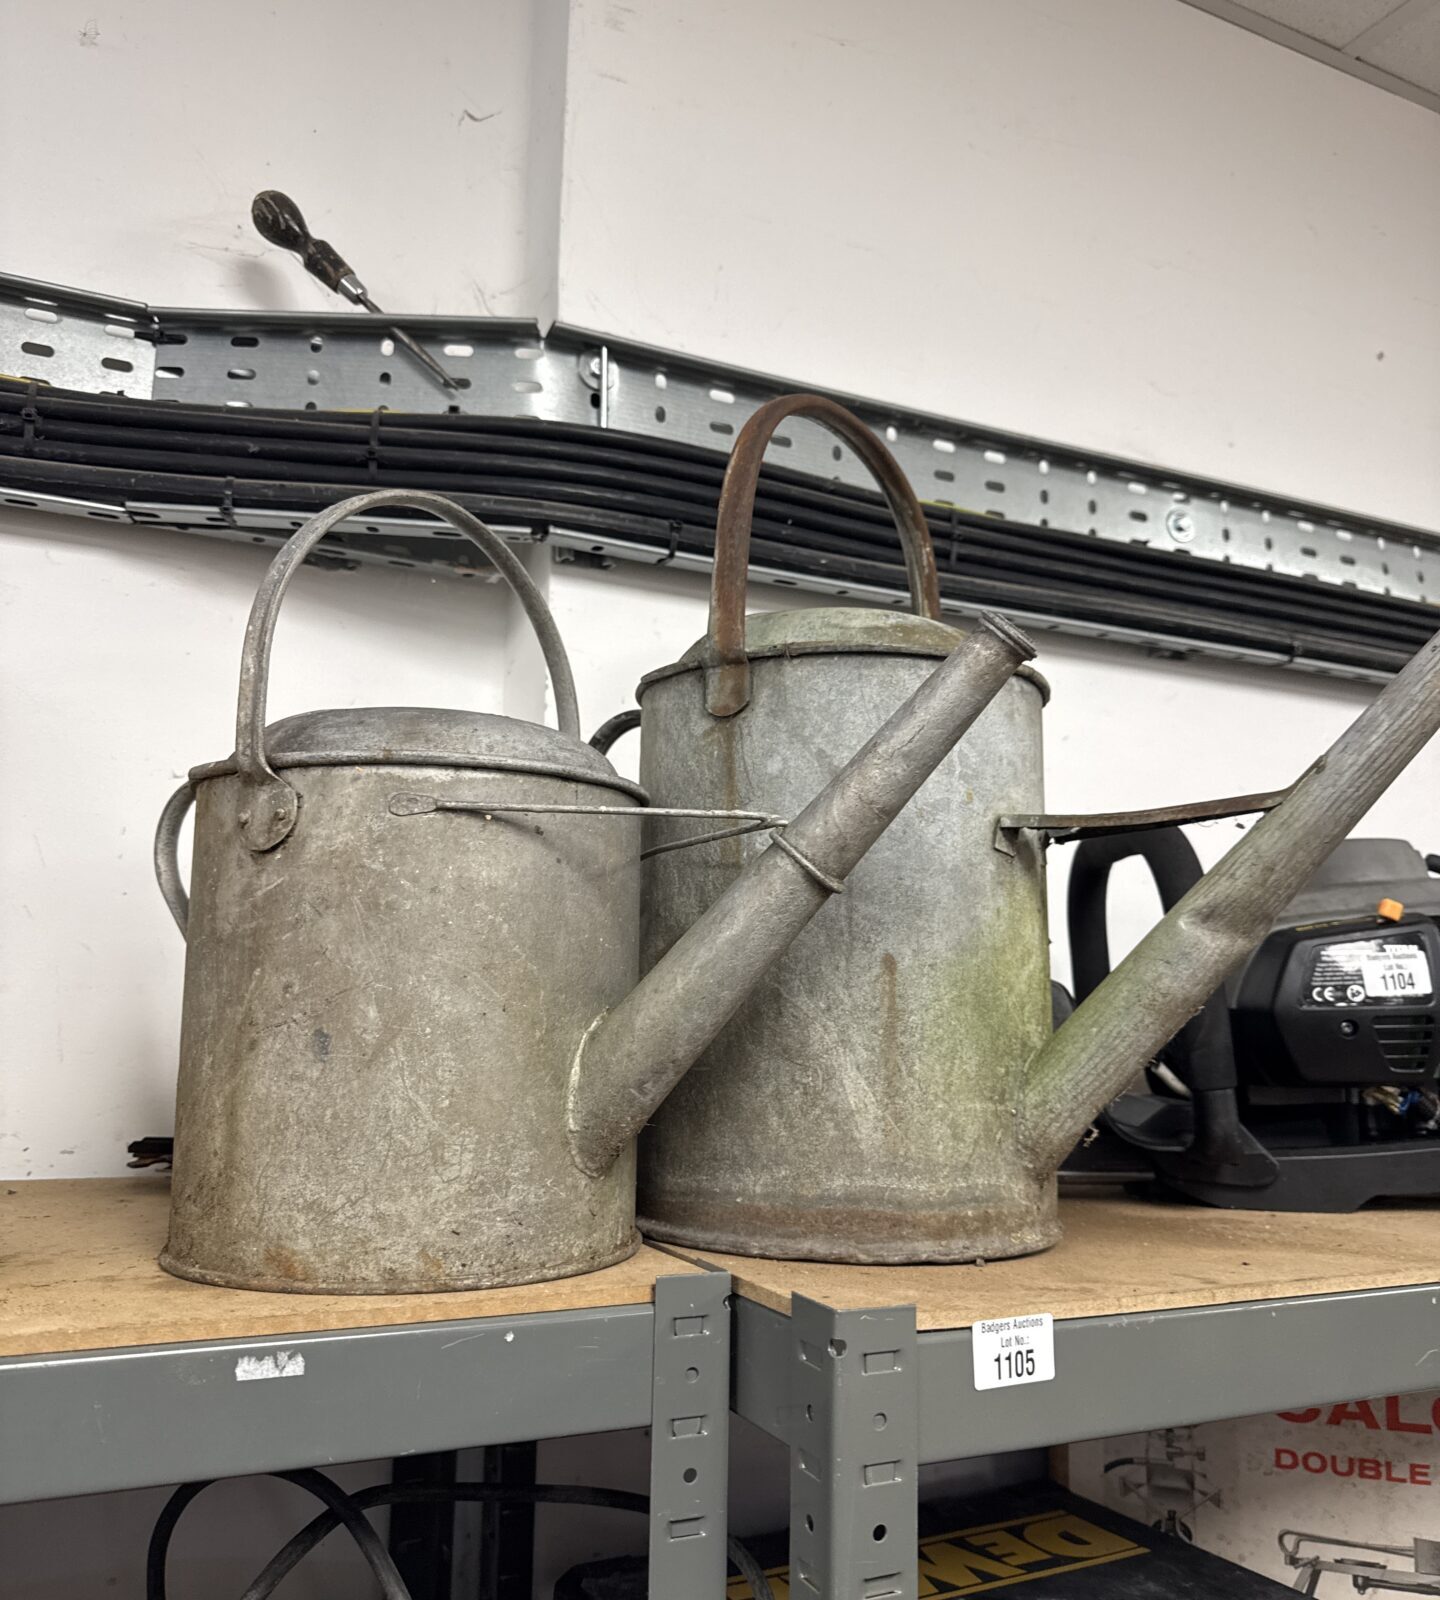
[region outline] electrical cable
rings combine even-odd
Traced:
[[[175,456],[203,437],[212,454],[192,453],[186,458],[196,470],[222,471],[242,480],[286,468],[297,482],[328,481],[349,466],[354,486],[392,481],[399,486],[570,499],[574,495],[585,505],[637,510],[708,528],[718,483],[667,481],[664,499],[641,476],[653,468],[639,452],[617,450],[605,465],[524,455],[507,439],[505,451],[441,452],[385,447],[367,461],[348,447],[282,443],[261,449],[244,438],[220,441],[211,435],[144,433],[145,447],[137,447],[129,428],[73,428],[64,424],[47,427],[40,459],[78,466],[169,469]],[[876,542],[894,545],[887,523],[857,527],[869,506],[846,507],[842,516],[815,490],[790,484],[757,502],[757,517],[812,548],[864,556]],[[1052,535],[1032,553],[1026,526],[966,515],[964,521],[944,521],[932,513],[932,534],[943,542],[963,532],[966,560],[1044,579],[1054,568],[1057,539],[1078,536]],[[1086,575],[1102,587],[1124,582],[1133,594],[1165,598],[1176,586],[1173,558],[1160,556],[1166,567],[1149,571],[1125,548],[1079,535],[1082,542],[1068,551],[1072,576]],[[1216,563],[1188,564],[1184,574],[1187,603],[1230,607],[1261,618],[1274,613],[1275,595],[1255,589],[1235,568]],[[1290,595],[1290,606],[1309,618],[1343,625],[1386,607],[1383,597],[1300,581]],[[16,424],[0,414],[0,456]]]
[[[310,1469],[270,1474],[315,1492],[328,1507],[284,1544],[246,1589],[240,1600],[269,1600],[288,1573],[342,1524],[352,1532],[381,1584],[383,1600],[411,1600],[388,1552],[363,1513],[372,1509],[397,1504],[438,1504],[457,1502],[581,1505],[648,1515],[649,1497],[631,1492],[571,1485],[514,1485],[462,1482],[443,1485],[380,1485],[348,1494],[323,1475]],[[183,1485],[175,1491],[157,1519],[146,1557],[146,1600],[166,1600],[165,1571],[170,1541],[184,1510],[214,1480]],[[754,1600],[774,1600],[774,1594],[762,1567],[738,1539],[727,1538],[727,1559],[750,1585]]]
[[[439,414],[289,412],[71,394],[0,380],[0,473],[4,502],[23,504],[24,490],[127,503],[139,500],[249,508],[304,515],[360,488],[401,487],[444,490],[487,519],[543,537],[554,527],[597,540],[594,554],[605,555],[607,538],[654,551],[656,561],[712,555],[715,506],[727,459],[724,453],[679,441],[532,419]],[[1428,604],[1232,563],[1179,559],[1166,552],[935,504],[926,508],[946,596],[970,606],[997,606],[1031,618],[1158,635],[1183,650],[1187,642],[1375,671],[1396,670],[1433,631],[1434,608]],[[904,589],[899,547],[882,499],[872,491],[767,464],[756,506],[755,556],[780,581],[824,578],[842,599],[849,585],[883,591]],[[363,550],[402,565],[473,565],[431,524],[391,519],[363,534],[346,530],[326,541],[324,560]],[[127,514],[136,522],[163,515],[142,505]]]
[[[157,1517],[147,1547],[145,1577],[146,1600],[166,1600],[166,1570],[169,1546],[176,1526],[188,1505],[215,1480],[203,1480],[182,1485],[173,1492]]]
[[[510,1485],[463,1482],[445,1485],[379,1486],[358,1492],[350,1498],[361,1511],[399,1503],[484,1502],[522,1504],[571,1504],[649,1514],[649,1498],[631,1492],[566,1485]],[[245,1590],[240,1600],[269,1600],[284,1577],[340,1524],[336,1513],[325,1511],[292,1537]],[[751,1587],[754,1600],[774,1600],[773,1591],[760,1565],[739,1540],[727,1539],[727,1557]]]
[[[317,1470],[308,1468],[265,1474],[307,1490],[327,1507],[326,1515],[332,1527],[343,1525],[350,1531],[377,1580],[383,1600],[412,1600],[389,1551],[361,1510],[357,1498],[345,1493],[332,1479]],[[156,1521],[146,1553],[146,1600],[167,1600],[166,1571],[170,1543],[179,1520],[190,1503],[216,1479],[181,1485],[171,1496]]]
[[[484,449],[473,453],[404,449],[390,443],[400,425],[390,421],[372,448],[369,430],[348,423],[326,424],[298,414],[305,440],[261,446],[237,428],[273,431],[278,419],[269,415],[251,422],[248,414],[232,411],[202,419],[207,426],[222,425],[235,437],[210,442],[245,459],[230,461],[221,456],[192,455],[192,465],[229,468],[237,478],[263,474],[284,462],[296,466],[295,481],[335,476],[335,466],[389,471],[378,463],[389,462],[406,480],[432,476],[421,468],[441,466],[469,473],[463,484],[449,477],[433,486],[498,491],[508,485],[531,494],[562,487],[570,480],[593,501],[595,490],[613,493],[641,489],[653,467],[652,442],[639,436],[586,433],[583,443],[566,436],[581,432],[570,425],[523,423],[529,430],[544,429],[540,439],[526,439],[509,430],[493,434],[489,425],[515,419],[420,418],[420,422],[477,420],[487,425],[483,433],[469,432]],[[200,408],[152,407],[173,420],[183,411],[184,433],[161,433],[149,426],[156,418],[134,408],[124,413],[126,427],[75,429],[46,421],[42,450],[76,465],[163,467],[193,438],[191,412]],[[840,507],[852,520],[866,514],[888,546],[894,538],[877,496],[767,467],[784,498],[767,505],[763,495],[759,511],[762,522],[768,513],[783,525],[843,532],[847,522],[834,516],[837,493],[859,503]],[[1071,552],[1098,576],[1144,582],[1143,568],[1137,575],[1134,551],[1085,536],[1056,534],[967,513],[960,513],[968,555],[984,550],[1006,561],[1037,532],[1047,544],[1056,538],[1076,540]],[[698,461],[680,459],[671,446],[662,456],[668,493],[680,493],[708,525],[725,457],[695,450]],[[1249,588],[1245,571],[1219,563],[1187,564],[1186,590],[1214,599],[1243,597]],[[1330,616],[1387,605],[1383,597],[1300,580],[1293,593]],[[331,435],[348,433],[355,442],[350,447],[318,448],[310,439],[322,427]],[[405,428],[397,435],[417,443],[446,437],[430,428]],[[942,539],[962,526],[936,508],[934,533]],[[67,442],[78,436],[86,441],[110,439],[116,449],[73,449]],[[1158,576],[1174,584],[1174,558],[1161,555]],[[21,398],[0,389],[0,413]],[[157,447],[151,462],[145,449],[133,447],[137,435]],[[538,482],[513,477],[538,468],[546,475]],[[17,431],[18,423],[0,416],[0,433]],[[658,504],[644,509],[663,511],[680,507]],[[47,406],[61,410],[61,401],[47,398]],[[64,408],[72,413],[85,405],[79,401]],[[683,488],[681,477],[692,479],[694,488]],[[593,443],[597,436],[608,442],[598,450]]]
[[[614,487],[661,462],[672,486],[685,478],[697,485],[707,519],[727,460],[721,453],[652,438],[527,419],[369,413],[379,430],[336,414],[267,412],[66,395],[47,390],[37,418],[44,434],[57,442],[89,438],[121,445],[143,436],[166,452],[181,451],[196,433],[223,432],[212,448],[248,457],[267,455],[255,439],[270,438],[278,459],[365,468],[371,460],[388,459],[398,468],[420,470],[427,462],[461,471],[524,472],[526,459],[542,464],[548,481],[567,476],[575,464],[618,467],[620,475],[606,474],[597,486]],[[878,496],[771,465],[764,475],[791,496],[802,495],[809,509],[835,503],[836,494],[867,501],[885,533],[891,525]],[[1044,535],[1047,530],[961,511],[969,541],[1004,551],[1013,546],[1015,533]],[[1385,597],[1279,575],[1323,604],[1386,606]],[[1244,592],[1247,569],[1206,562],[1186,581]],[[1079,535],[1079,548],[1118,572],[1135,565],[1131,550]],[[12,383],[0,386],[0,412],[34,411],[34,396]],[[73,430],[53,423],[54,417],[105,418],[122,426]],[[947,508],[935,507],[936,535],[947,533]],[[456,441],[477,444],[479,452],[455,451]],[[319,447],[321,439],[338,441],[335,449]],[[1173,570],[1173,557],[1160,555],[1166,569]],[[13,421],[7,431],[22,431]]]
[[[1157,603],[1131,597],[1134,584],[1078,582],[1068,574],[1021,582],[1007,575],[991,576],[974,560],[967,534],[941,572],[941,592],[970,604],[1006,607],[1021,613],[1165,631],[1181,649],[1187,639],[1264,650],[1281,659],[1303,657],[1383,671],[1397,670],[1425,637],[1434,609],[1418,602],[1383,601],[1380,617],[1360,617],[1341,627],[1302,627],[1284,620],[1296,600],[1282,591],[1285,583],[1301,585],[1301,602],[1310,603],[1304,581],[1252,574],[1251,583],[1276,585],[1282,592],[1259,590],[1257,610],[1279,622],[1233,621],[1222,607],[1192,605],[1168,557],[1143,552],[1169,569],[1170,585],[1183,598]],[[583,498],[574,503],[481,496],[453,487],[452,496],[487,519],[506,527],[526,526],[542,537],[554,524],[599,538],[619,535],[668,557],[676,541],[675,518],[660,507],[660,516],[590,511]],[[13,461],[4,473],[14,488],[121,499],[134,497],[219,504],[234,491],[234,479],[190,479],[177,475],[131,473],[108,468],[68,469],[57,484],[53,465]],[[757,531],[756,560],[783,572],[809,573],[884,589],[898,587],[898,562],[818,554],[806,561],[793,523],[772,539]],[[468,565],[443,554],[443,532],[421,524],[411,531],[402,524],[370,529],[394,565]],[[245,501],[260,508],[272,506],[304,515],[350,493],[354,485],[303,485],[290,481],[247,483]],[[366,535],[345,531],[324,547],[327,558],[343,562],[346,549],[368,549]],[[708,559],[713,531],[690,520],[682,546]],[[159,515],[145,507],[132,515],[135,522]],[[1033,531],[1012,522],[1005,527],[1019,537]],[[1192,579],[1198,563],[1186,563],[1180,577]],[[14,492],[0,497],[12,505],[26,503]],[[1057,536],[1093,546],[1084,536]]]

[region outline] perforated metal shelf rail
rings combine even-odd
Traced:
[[[305,512],[375,478],[375,454],[368,474],[250,470],[199,463],[196,451],[172,440],[128,474],[118,463],[138,439],[115,435],[79,460],[53,424],[60,390],[172,403],[177,424],[203,406],[236,413],[234,433],[251,435],[260,413],[291,414],[290,435],[309,440],[305,412],[374,428],[373,451],[395,447],[398,425],[467,428],[469,419],[504,420],[554,447],[538,468],[548,490],[580,437],[613,448],[615,473],[636,472],[637,451],[654,480],[608,499],[580,472],[568,497],[525,484],[512,495],[472,460],[461,496],[517,538],[545,537],[572,560],[627,560],[708,569],[709,490],[737,428],[761,402],[802,385],[564,327],[480,318],[404,317],[403,324],[460,378],[459,394],[443,392],[383,330],[361,315],[162,309],[0,275],[0,371],[21,379],[32,405],[12,404],[8,434],[0,418],[0,502],[267,543],[283,540]],[[1131,641],[1169,652],[1211,654],[1360,678],[1391,672],[1431,629],[1440,600],[1440,535],[840,394],[888,441],[930,507],[952,610],[999,604],[1034,625]],[[823,592],[899,597],[900,564],[882,542],[869,549],[820,544],[793,518],[793,496],[759,532],[759,577]],[[875,507],[862,467],[821,431],[801,425],[776,437],[772,482],[824,492],[842,512]],[[458,568],[454,554],[415,521],[396,518],[345,531],[341,559]],[[677,513],[655,477],[710,460],[712,470],[690,475],[704,490]],[[407,467],[394,454],[383,469],[404,480]]]

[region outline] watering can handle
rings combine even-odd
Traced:
[[[564,646],[541,592],[505,541],[477,518],[446,497],[426,491],[393,488],[342,500],[308,520],[285,544],[270,565],[253,602],[243,646],[237,712],[235,759],[237,773],[249,791],[240,815],[241,835],[250,850],[262,853],[279,845],[295,826],[299,801],[293,789],[272,770],[264,746],[265,718],[270,652],[280,605],[294,572],[320,541],[337,523],[380,507],[403,506],[432,513],[475,542],[512,589],[535,629],[554,691],[559,731],[579,741],[579,718],[573,678]]]
[[[159,818],[154,841],[154,869],[162,895],[183,937],[187,934],[189,898],[181,876],[178,858],[178,840],[184,818],[195,798],[194,786],[187,780],[168,800]]]
[[[592,735],[589,742],[594,749],[607,756],[614,743],[625,734],[638,728],[641,723],[641,710],[637,707],[623,710],[605,721]]]
[[[716,525],[715,554],[706,651],[706,710],[714,717],[734,716],[748,704],[750,668],[745,649],[745,598],[753,513],[759,474],[766,448],[778,425],[789,416],[803,416],[815,421],[849,445],[875,477],[897,523],[901,537],[914,613],[934,620],[940,617],[938,578],[927,517],[911,485],[889,449],[852,411],[825,397],[804,393],[778,397],[761,406],[739,431],[723,482]]]

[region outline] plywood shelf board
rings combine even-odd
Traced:
[[[1058,1319],[1099,1317],[1440,1282],[1440,1204],[1402,1208],[1383,1207],[1343,1216],[1224,1211],[1168,1205],[1107,1194],[1061,1201],[1064,1238],[1055,1248],[1037,1255],[980,1265],[875,1267],[767,1260],[683,1249],[682,1257],[730,1271],[736,1293],[788,1315],[793,1292],[842,1310],[914,1304],[920,1331],[967,1327],[984,1318],[1048,1311]]]
[[[785,1313],[793,1291],[842,1309],[914,1303],[921,1330],[967,1327],[979,1318],[1048,1309],[1058,1318],[1093,1317],[1440,1282],[1440,1206],[1377,1209],[1343,1217],[1216,1211],[1158,1205],[1109,1195],[1064,1201],[1065,1238],[1055,1249],[1035,1256],[977,1266],[858,1267],[645,1248],[630,1260],[600,1272],[512,1289],[416,1296],[299,1296],[218,1289],[174,1279],[154,1264],[165,1230],[169,1183],[164,1178],[0,1182],[0,1355],[22,1355],[200,1340],[254,1337],[650,1303],[655,1277],[715,1266],[732,1272],[738,1293]]]
[[[154,1264],[166,1232],[169,1184],[165,1177],[0,1182],[0,1357],[185,1342],[234,1339],[651,1303],[656,1277],[695,1272],[700,1268],[645,1246],[630,1260],[594,1273],[513,1288],[421,1295],[371,1296],[310,1296],[216,1288],[175,1279]]]

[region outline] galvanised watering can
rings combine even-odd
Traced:
[[[1265,936],[1273,919],[1440,725],[1440,640],[1430,642],[1287,796],[1251,796],[1171,811],[1104,818],[1047,818],[1042,799],[1041,711],[1048,691],[1033,670],[1019,670],[856,870],[834,905],[769,969],[641,1135],[638,1210],[642,1231],[662,1240],[742,1254],[869,1263],[968,1261],[1034,1252],[1057,1240],[1056,1168],[1091,1120]],[[920,597],[921,617],[832,609],[742,615],[753,490],[767,439],[786,416],[812,416],[859,445],[862,426],[828,401],[797,395],[762,406],[738,435],[722,497],[708,634],[677,663],[641,680],[641,777],[653,803],[745,807],[785,814],[829,780],[854,742],[914,690],[961,639]],[[1052,1037],[1044,868],[1048,839],[1273,808]],[[755,842],[735,837],[647,859],[642,880],[642,963],[657,962],[705,906],[748,869]]]
[[[513,1284],[598,1269],[634,1250],[634,1135],[750,990],[825,903],[1029,653],[1027,641],[995,618],[874,720],[857,754],[784,818],[720,808],[728,826],[769,830],[773,843],[725,881],[638,986],[638,896],[645,795],[580,738],[571,668],[541,594],[503,539],[438,494],[388,490],[346,500],[310,520],[277,554],[254,601],[242,656],[235,754],[197,769],[165,809],[156,838],[157,876],[187,941],[171,1226],[161,1265],[181,1276],[234,1287],[320,1292],[413,1292]],[[264,725],[268,660],[279,607],[294,572],[333,525],[385,505],[430,511],[476,543],[516,595],[539,636],[554,693],[559,729],[469,711],[393,708],[316,711]],[[192,798],[197,814],[190,896],[180,887],[176,835]],[[708,818],[715,810],[676,807],[665,823]]]

